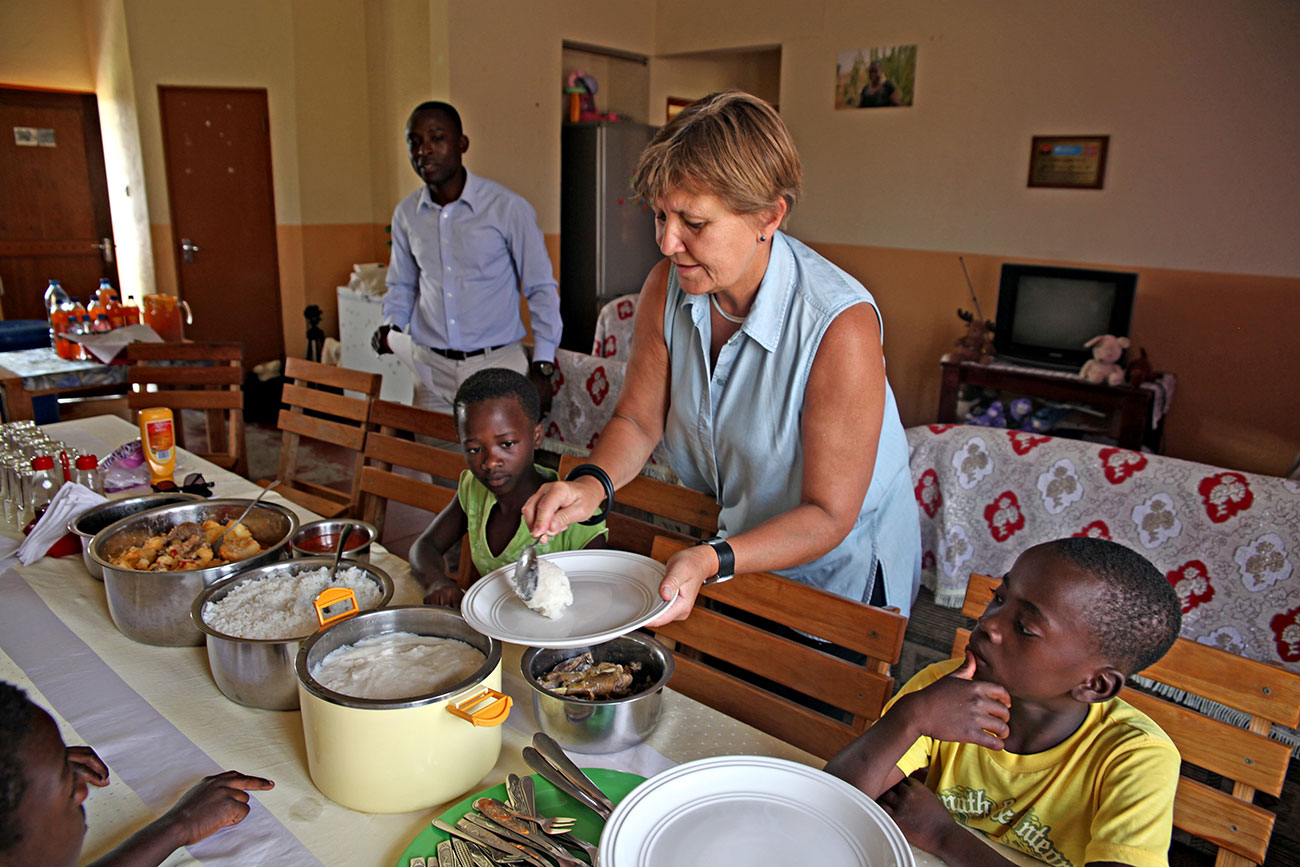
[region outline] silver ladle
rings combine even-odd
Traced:
[[[228,533],[244,519],[262,498],[267,493],[279,484],[279,479],[273,481],[258,494],[249,504],[234,522],[228,525],[226,529],[210,544],[213,551],[218,549],[223,538]]]
[[[346,544],[355,526],[351,524],[345,524],[341,532],[338,546],[330,574],[330,584],[336,583],[337,578],[337,572],[344,554]]]

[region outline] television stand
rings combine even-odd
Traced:
[[[941,361],[942,381],[938,410],[938,423],[959,423],[958,402],[961,386],[973,386],[1032,397],[1040,400],[1085,405],[1102,411],[1110,425],[1114,441],[1122,448],[1140,450],[1144,444],[1156,453],[1162,449],[1164,414],[1155,425],[1152,421],[1157,392],[1155,387],[1115,386],[1087,382],[1070,372],[997,362],[990,364],[945,359]]]

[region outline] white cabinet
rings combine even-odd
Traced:
[[[371,336],[383,321],[382,303],[384,298],[358,292],[341,285],[337,290],[338,312],[341,350],[340,367],[383,374],[381,399],[410,405],[413,395],[412,372],[392,354],[378,356],[370,345]]]

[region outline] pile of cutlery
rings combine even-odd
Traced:
[[[571,833],[576,820],[566,817],[543,817],[537,814],[532,779],[511,774],[507,780],[507,803],[486,797],[474,801],[474,812],[468,813],[453,825],[436,818],[432,824],[450,836],[450,840],[438,843],[436,866],[430,858],[427,867],[488,867],[505,864],[538,867],[587,867],[600,867],[597,846]],[[613,808],[612,802],[549,735],[539,732],[534,735],[533,745],[523,749],[524,760],[542,777],[575,800],[591,809],[603,819],[608,819]],[[585,854],[587,863],[574,856],[570,850]]]

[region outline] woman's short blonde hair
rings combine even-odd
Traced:
[[[708,95],[684,108],[673,120],[660,129],[640,157],[633,182],[636,194],[651,206],[672,191],[715,195],[736,214],[755,214],[770,210],[783,198],[792,210],[801,190],[802,170],[800,159],[788,129],[770,103],[742,91],[729,90]]]

